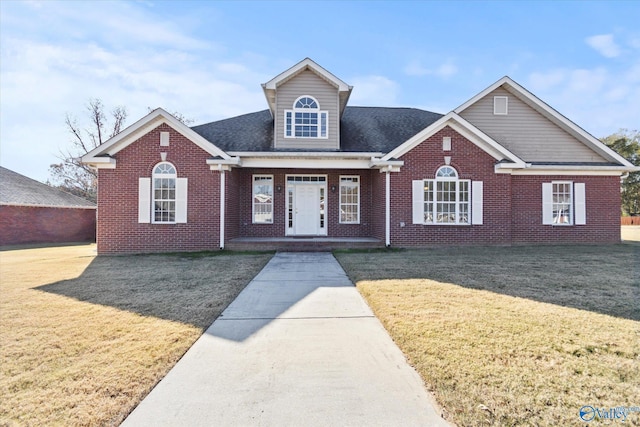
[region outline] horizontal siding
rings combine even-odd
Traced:
[[[461,116],[476,126],[522,159],[529,162],[602,162],[607,161],[599,155],[503,88],[498,88],[462,112]],[[493,115],[493,96],[508,96],[508,115]]]
[[[277,88],[276,101],[275,134],[275,147],[282,149],[339,149],[339,137],[338,90],[333,86],[309,70],[302,72]],[[294,139],[284,138],[284,111],[292,108],[295,100],[302,95],[309,95],[315,98],[320,105],[320,109],[328,111],[328,139]]]

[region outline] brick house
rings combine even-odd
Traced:
[[[353,88],[308,58],[262,85],[269,109],[188,128],[164,110],[158,108],[82,158],[99,171],[97,243],[100,254],[208,250],[276,242],[285,247],[306,242],[342,242],[348,246],[366,242],[384,246],[409,247],[445,245],[492,245],[620,242],[620,177],[637,168],[509,78],[503,78],[446,115],[411,108],[357,107],[347,106]]]
[[[0,246],[33,243],[60,243],[94,241],[96,234],[96,205],[92,202],[44,184],[0,166]]]

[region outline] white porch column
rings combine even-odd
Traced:
[[[388,248],[391,244],[390,237],[390,171],[385,171],[385,177],[386,181],[385,183],[386,187],[385,196],[385,244]]]
[[[225,179],[226,177],[224,169],[220,168],[220,249],[224,249],[225,239]]]

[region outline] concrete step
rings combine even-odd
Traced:
[[[226,243],[225,249],[235,251],[264,251],[273,250],[287,252],[316,252],[331,251],[337,249],[367,249],[384,248],[384,242],[378,239],[372,238],[335,238],[315,237],[295,238],[297,237],[279,238],[248,238],[247,237],[234,239]]]

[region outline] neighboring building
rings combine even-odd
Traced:
[[[82,158],[99,171],[97,245],[99,254],[207,250],[228,247],[239,241],[260,242],[265,239],[299,243],[301,237],[315,237],[314,241],[342,239],[355,242],[368,239],[389,246],[492,245],[620,242],[620,176],[637,168],[509,78],[503,78],[446,115],[410,108],[348,107],[352,87],[308,58],[262,85],[269,109],[189,128],[162,109],[155,110]]]
[[[91,202],[34,180],[0,166],[0,246],[30,243],[57,243],[94,241],[96,226],[96,205]]]

